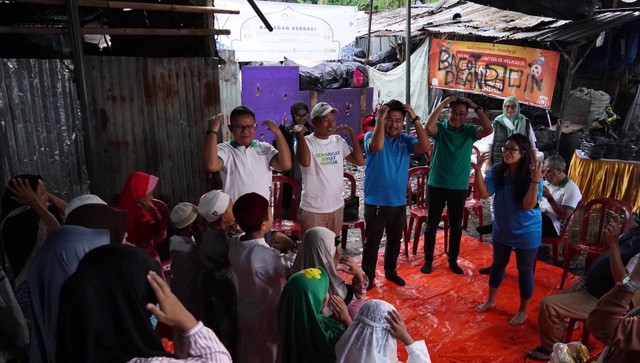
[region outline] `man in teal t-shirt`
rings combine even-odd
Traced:
[[[465,97],[460,98],[451,96],[443,100],[429,116],[426,128],[434,143],[428,183],[428,193],[427,197],[428,209],[427,225],[425,235],[425,262],[421,269],[422,273],[431,274],[436,233],[445,204],[448,210],[450,235],[448,257],[449,267],[455,274],[463,274],[463,270],[457,265],[457,258],[459,253],[462,230],[462,219],[464,207],[469,185],[470,161],[472,146],[475,141],[492,133],[492,127],[491,122],[481,107]],[[481,123],[481,126],[465,123],[469,107],[474,109]],[[449,106],[448,118],[443,121],[437,120],[445,106]]]

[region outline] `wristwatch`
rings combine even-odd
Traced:
[[[411,121],[414,122],[421,120],[421,119],[420,117],[416,115]]]
[[[474,108],[474,110],[476,113],[481,110],[483,110],[482,106],[476,106],[478,107]]]
[[[625,286],[629,289],[634,293],[640,290],[640,286],[637,282],[632,279],[630,274],[628,274],[623,277],[621,284]]]

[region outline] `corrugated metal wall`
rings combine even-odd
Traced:
[[[241,104],[241,75],[239,65],[235,56],[235,51],[231,50],[219,50],[220,57],[226,61],[226,64],[219,66],[219,75],[221,112],[225,115],[225,124],[222,128],[223,134],[223,140],[227,141],[231,139],[232,135],[226,126],[230,123],[229,116],[233,109]]]
[[[171,204],[181,201],[197,202],[199,196],[209,190],[209,181],[203,169],[202,150],[208,118],[220,111],[217,59],[211,58],[135,58],[113,57],[87,57],[87,79],[92,122],[96,125],[97,135],[92,135],[92,140],[96,142],[95,152],[101,154],[97,159],[97,174],[105,176],[92,184],[98,194],[111,203],[118,194],[129,173],[138,170],[158,176],[160,180],[155,195]]]
[[[39,174],[43,176],[49,191],[67,200],[71,197],[88,191],[88,180],[83,149],[81,119],[72,72],[68,67],[70,61],[60,60],[26,59],[0,59],[0,177],[0,193],[4,192],[5,185],[12,176],[24,173]]]

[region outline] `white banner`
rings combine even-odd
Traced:
[[[238,61],[282,61],[285,57],[292,60],[329,60],[350,59],[354,49],[357,7],[348,6],[319,5],[256,1],[256,3],[275,30],[269,32],[246,0],[217,0],[214,5],[218,8],[240,10],[240,15],[216,14],[216,28],[231,30],[231,35],[218,36],[217,43],[218,48],[234,50]]]

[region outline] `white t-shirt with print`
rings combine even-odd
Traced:
[[[343,193],[343,171],[344,159],[351,154],[352,149],[344,139],[337,135],[333,135],[326,139],[318,139],[313,133],[305,137],[311,155],[311,159],[309,167],[301,167],[302,181],[301,208],[307,211],[315,213],[330,213],[340,208],[344,205]]]

